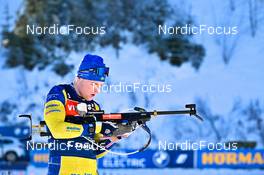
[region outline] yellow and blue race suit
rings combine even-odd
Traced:
[[[94,140],[98,143],[106,145],[112,145],[107,149],[110,149],[113,145],[110,140],[97,141],[99,137],[106,136],[111,136],[112,132],[116,129],[112,124],[108,123],[93,122],[85,124],[77,124],[66,122],[64,117],[69,116],[74,117],[79,115],[76,111],[76,105],[80,103],[86,103],[89,111],[96,111],[100,110],[100,106],[94,101],[88,101],[78,96],[72,84],[65,84],[54,86],[47,95],[44,112],[44,119],[48,129],[52,136],[48,140],[49,143],[56,143],[56,147],[50,149],[48,175],[97,175],[97,159],[105,155],[107,152],[92,146],[87,143],[87,138]]]

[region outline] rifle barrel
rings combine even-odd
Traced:
[[[154,111],[149,113],[152,115],[167,115],[182,114],[188,114],[193,115],[191,114],[196,114],[196,111],[194,110],[180,110],[176,111]]]

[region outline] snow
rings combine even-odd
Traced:
[[[225,115],[231,110],[234,100],[238,98],[247,101],[251,99],[263,99],[262,82],[260,81],[264,74],[261,54],[263,53],[262,45],[258,44],[263,40],[249,37],[251,36],[243,34],[236,52],[228,65],[223,64],[219,47],[215,42],[213,36],[196,36],[196,40],[204,45],[206,49],[206,56],[200,69],[197,73],[188,63],[179,68],[172,66],[167,62],[160,62],[159,58],[154,54],[148,54],[143,46],[136,46],[128,44],[123,46],[122,50],[120,50],[118,59],[113,48],[96,49],[93,54],[98,54],[105,58],[105,62],[110,68],[110,80],[114,83],[118,82],[127,83],[139,82],[143,84],[151,83],[162,84],[172,84],[172,93],[163,93],[153,94],[153,99],[149,108],[157,108],[164,109],[176,106],[180,107],[189,102],[194,102],[195,98],[202,97],[208,101],[213,112]],[[73,53],[70,60],[67,61],[76,65],[74,70],[64,78],[57,77],[48,67],[45,71],[35,70],[32,72],[25,71],[26,79],[29,90],[32,97],[42,96],[41,101],[50,88],[55,84],[68,82],[72,81],[80,61],[86,52],[81,53]],[[128,95],[124,93],[118,94],[104,94],[98,95],[97,99],[104,106],[105,110],[109,112],[118,108],[128,109],[134,106],[129,106],[128,99]],[[1,101],[8,99],[14,91],[21,91],[17,85],[18,68],[13,69],[4,69],[0,71],[1,77],[4,77],[5,84],[1,84],[1,90],[5,92],[1,97]],[[205,1],[202,5],[196,1],[193,4],[193,12],[198,23],[204,23],[210,21],[200,12],[207,13],[211,13],[209,8],[211,3],[206,6]],[[120,97],[120,99],[115,104],[107,102]],[[144,100],[140,99],[138,105],[144,106]],[[39,91],[33,94],[35,87],[38,87]],[[249,49],[248,45],[252,46]]]

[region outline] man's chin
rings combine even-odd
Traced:
[[[95,96],[91,96],[91,94],[89,97],[85,97],[86,100],[89,101],[93,100]]]

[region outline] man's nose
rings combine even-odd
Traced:
[[[101,85],[97,84],[94,84],[95,89],[94,87],[94,93],[99,93],[100,91]]]
[[[100,92],[100,87],[96,87],[94,90],[94,94],[95,92],[96,94]]]

